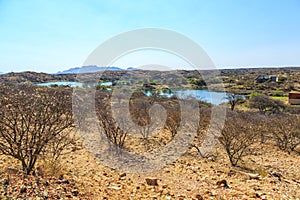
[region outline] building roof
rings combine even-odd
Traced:
[[[288,93],[292,94],[290,93],[295,94],[300,94],[300,92],[298,91],[292,91]]]

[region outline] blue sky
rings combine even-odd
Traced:
[[[21,71],[30,70],[48,72],[55,72],[72,67],[81,66],[89,54],[100,44],[111,37],[123,32],[139,28],[153,27],[174,30],[187,36],[202,46],[218,67],[222,68],[268,66],[300,66],[300,0],[294,0],[159,0],[149,0],[129,1],[113,0],[109,1],[95,0],[0,0],[0,72]],[[123,63],[123,65],[130,65],[130,63]],[[122,66],[122,61],[117,63]],[[176,62],[171,63],[176,67]]]

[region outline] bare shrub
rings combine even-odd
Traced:
[[[249,107],[251,108],[258,109],[262,114],[266,114],[266,112],[277,113],[278,113],[284,110],[286,107],[284,103],[282,101],[273,99],[265,95],[261,94],[262,95],[255,96],[249,99]]]
[[[251,152],[249,151],[250,147],[254,144],[257,134],[253,129],[254,124],[252,122],[252,117],[250,113],[239,113],[231,111],[228,111],[224,126],[221,131],[221,135],[219,138],[219,140],[226,152],[232,166],[236,166],[241,159],[245,156],[250,154]]]
[[[199,112],[199,122],[197,132],[196,140],[195,141],[192,145],[198,152],[199,156],[202,158],[206,158],[212,156],[209,152],[209,154],[205,154],[201,149],[201,146],[204,141],[203,142],[204,137],[207,133],[207,130],[209,126],[211,118],[211,107],[200,107]]]
[[[251,112],[252,117],[251,120],[253,125],[252,127],[254,132],[256,132],[259,137],[261,145],[272,139],[272,135],[270,132],[270,127],[272,126],[272,122],[270,120],[269,116],[265,115],[261,115],[260,113],[256,112]]]
[[[80,145],[79,142],[79,140],[75,133],[70,133],[69,131],[65,131],[57,136],[51,140],[43,152],[43,159],[47,159],[48,161],[53,163],[57,162],[59,158],[63,155],[65,155],[80,149],[78,146]]]
[[[106,98],[102,98],[104,97],[99,95],[103,94],[98,91],[96,93],[96,112],[100,125],[103,127],[104,133],[109,141],[113,143],[115,145],[120,148],[123,148],[125,143],[126,138],[130,129],[126,130],[122,130],[118,125],[114,118],[113,118],[111,110],[110,97]],[[119,113],[120,116],[122,113],[122,109],[120,108],[121,109],[116,109]]]
[[[271,117],[271,120],[272,126],[270,127],[275,141],[277,146],[282,150],[290,152],[291,151],[295,151],[295,149],[299,144],[300,146],[300,119],[299,115],[292,115],[284,114],[286,115],[280,114],[282,115],[275,115]]]
[[[177,113],[175,114],[174,112],[174,115],[168,117],[165,127],[168,129],[166,130],[169,130],[171,134],[171,136],[173,139],[176,135],[178,131],[180,123],[180,117]]]
[[[49,149],[51,144],[59,145],[59,149],[65,149],[70,143],[65,141],[68,139],[68,134],[72,131],[73,125],[73,121],[71,101],[71,96],[72,92],[68,89],[60,88],[38,88],[26,86],[4,86],[0,88],[0,144],[0,151],[2,154],[12,156],[20,161],[24,172],[28,174],[32,171],[40,155]],[[61,152],[54,152],[55,156],[59,156]]]
[[[143,139],[147,140],[147,139],[154,130],[155,127],[151,126],[150,125],[151,121],[151,117],[149,114],[150,109],[154,102],[155,97],[147,97],[143,94],[141,92],[137,92],[132,95],[132,98],[130,104],[130,111],[133,121],[138,125],[139,129],[140,130],[134,130],[139,132]]]
[[[166,108],[167,112],[167,117],[165,125],[165,129],[167,129],[171,134],[171,138],[173,138],[176,136],[180,126],[181,118],[181,114],[179,104],[177,100],[178,99],[170,99],[169,101],[165,102],[164,103],[164,107]]]

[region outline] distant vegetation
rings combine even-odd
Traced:
[[[266,68],[244,69],[226,69],[220,70],[220,73],[210,70],[206,71],[204,70],[200,72],[211,78],[204,80],[199,71],[187,71],[183,70],[171,71],[153,71],[133,70],[126,71],[124,70],[108,71],[92,73],[100,78],[100,81],[105,82],[110,81],[112,82],[130,80],[130,83],[141,81],[145,83],[150,83],[163,84],[171,86],[177,86],[204,89],[209,85],[211,90],[218,91],[222,88],[220,80],[222,81],[226,90],[238,94],[262,93],[268,96],[286,96],[291,90],[300,91],[300,68],[294,67],[289,67],[285,68]],[[29,72],[24,72],[20,73],[9,73],[0,75],[0,82],[9,83],[35,84],[38,83],[64,81],[76,82],[76,74],[52,74]],[[277,78],[264,81],[258,81],[258,77],[269,77],[272,75]],[[81,75],[87,79],[95,76],[88,73]]]

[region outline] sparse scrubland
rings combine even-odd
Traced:
[[[127,173],[105,166],[84,147],[75,127],[75,121],[83,127],[88,117],[83,114],[74,119],[72,111],[72,88],[64,87],[58,87],[52,88],[31,86],[27,84],[15,85],[4,83],[0,85],[0,199],[141,199],[300,199],[300,123],[299,106],[290,106],[279,100],[266,96],[278,87],[268,90],[274,83],[265,83],[263,92],[257,89],[258,85],[251,86],[250,81],[240,85],[236,83],[238,78],[241,82],[240,76],[245,76],[246,72],[231,72],[226,70],[220,75],[230,77],[224,85],[231,91],[238,89],[239,93],[250,87],[248,93],[256,94],[247,99],[236,99],[236,97],[229,97],[234,105],[230,104],[220,105],[226,107],[226,117],[224,125],[216,126],[214,131],[219,132],[215,136],[217,142],[211,152],[202,152],[203,142],[211,121],[213,105],[199,101],[199,120],[196,137],[187,150],[180,159],[152,173]],[[139,125],[140,130],[133,130],[129,127],[122,128],[117,124],[112,112],[112,92],[100,89],[95,91],[95,113],[107,139],[114,145],[127,151],[142,154],[162,148],[178,135],[182,118],[179,101],[176,97],[171,98],[149,97],[137,90],[129,100],[129,110],[132,121]],[[151,107],[157,104],[161,105],[166,110],[166,120],[161,130],[155,130],[155,127],[148,126],[151,122]],[[292,77],[299,76],[299,70],[289,70],[284,76]],[[258,73],[266,73],[266,71],[253,73],[249,70],[249,76],[254,77]],[[195,83],[203,85],[201,81],[191,80]],[[123,113],[123,107],[119,107],[119,114]],[[288,87],[287,83],[277,83],[284,84],[283,88]],[[293,78],[295,90],[297,84]],[[133,131],[141,135],[132,134]],[[288,90],[282,90],[284,94]]]
[[[186,87],[188,83],[191,87],[199,89],[205,89],[209,83],[210,89],[217,91],[224,86],[227,91],[239,94],[246,94],[259,93],[271,96],[281,97],[286,95],[292,90],[300,91],[300,67],[286,67],[284,68],[257,68],[231,69],[209,70],[202,70],[204,71],[194,70],[154,71],[136,70],[138,71],[106,71],[92,74],[86,74],[86,81],[90,76],[92,81],[95,74],[100,77],[100,82],[110,81],[115,82],[120,81],[126,83],[131,84],[135,81],[134,76],[138,81],[143,80],[143,82],[148,84],[151,83],[163,82],[168,85],[180,85],[180,87]],[[13,73],[1,74],[0,77],[0,82],[5,83],[12,83],[33,84],[49,82],[64,81],[76,81],[76,74],[51,74],[31,72],[25,72],[17,73],[11,72]],[[275,81],[270,80],[260,81],[256,80],[260,76],[271,76],[269,75],[277,76]],[[206,79],[199,74],[199,72],[205,75]],[[223,84],[221,87],[220,85],[222,79]],[[182,76],[185,78],[183,82]]]

